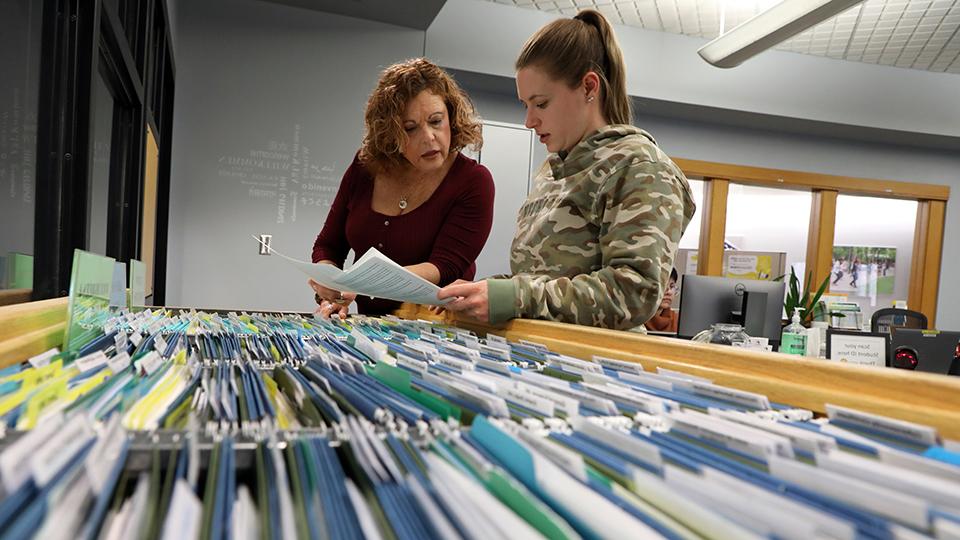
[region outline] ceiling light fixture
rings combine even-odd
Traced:
[[[709,63],[717,67],[726,68],[734,67],[761,52],[776,45],[813,26],[850,8],[864,0],[785,0],[758,14],[713,40],[698,50],[698,54]]]

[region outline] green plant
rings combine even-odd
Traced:
[[[784,308],[789,321],[795,310],[799,308],[801,322],[806,325],[812,321],[826,314],[825,306],[819,301],[829,283],[830,275],[827,276],[819,286],[815,293],[811,296],[811,285],[813,278],[813,272],[808,273],[801,295],[799,280],[793,268],[791,268],[787,291],[784,301]],[[781,276],[778,280],[785,276]]]

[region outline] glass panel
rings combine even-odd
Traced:
[[[697,205],[697,210],[686,230],[679,243],[679,248],[696,250],[699,246],[699,239],[704,202],[704,181],[690,179],[689,182],[694,200]]]
[[[141,9],[145,9],[143,0],[102,0],[118,18],[121,26],[120,30],[126,39],[131,49],[136,50],[136,39],[139,30],[137,25],[139,24],[140,18],[139,14]],[[110,23],[106,20],[101,20],[101,25]],[[140,69],[139,61],[136,68]],[[134,54],[135,59],[138,56]]]
[[[0,218],[0,305],[28,301],[33,284],[34,227],[38,94],[41,48],[42,2],[33,0],[12,0],[0,2],[0,98]]]
[[[728,273],[741,274],[752,260],[758,269],[757,274],[764,274],[772,279],[785,274],[793,267],[799,276],[804,276],[804,271],[811,204],[811,196],[809,192],[731,184],[729,189],[725,239],[727,246],[725,257]],[[740,257],[732,250],[752,252],[748,258]]]
[[[166,37],[163,12],[164,6],[162,2],[158,2],[154,5],[153,28],[151,35],[151,42],[148,52],[151,56],[152,72],[146,75],[153,80],[147,86],[149,93],[146,103],[153,114],[154,121],[158,130],[162,134],[166,128],[163,115],[164,77],[167,62],[166,53]]]
[[[101,255],[106,255],[108,213],[110,177],[110,163],[114,109],[114,101],[107,84],[99,73],[94,79],[93,96],[93,119],[94,131],[92,153],[92,164],[89,190],[88,213],[88,233],[87,250]]]
[[[907,300],[918,202],[914,201],[843,195],[838,195],[835,231],[833,271],[830,289],[832,294],[847,295],[849,301],[858,303],[861,307],[863,326],[869,327],[870,317],[878,308],[891,307],[894,300]]]
[[[145,12],[148,3],[144,0],[124,0],[119,3],[117,14],[121,24],[127,41],[132,52],[137,60],[135,63],[138,74],[142,76],[144,67],[138,51],[138,37],[144,34],[147,30]]]

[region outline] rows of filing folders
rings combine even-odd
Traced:
[[[8,431],[0,444],[0,536],[7,538],[501,538],[914,538],[960,538],[960,456],[956,442],[942,440],[933,428],[830,406],[828,418],[675,371],[648,372],[635,363],[596,357],[588,361],[557,354],[536,343],[508,341],[426,321],[364,318],[321,320],[292,315],[180,313],[158,310],[102,316],[85,344],[72,351],[52,351],[0,372],[0,418]]]

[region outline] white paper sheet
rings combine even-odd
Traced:
[[[409,271],[390,259],[375,248],[371,248],[347,270],[343,271],[330,264],[316,264],[289,257],[268,246],[270,251],[284,259],[299,270],[325,287],[344,292],[351,292],[377,298],[431,305],[443,305],[451,300],[437,300],[438,286]]]
[[[196,538],[200,531],[203,509],[202,502],[195,494],[189,484],[185,480],[181,479],[176,481],[167,518],[164,523],[163,540],[172,540]],[[245,531],[236,531],[240,534]]]

